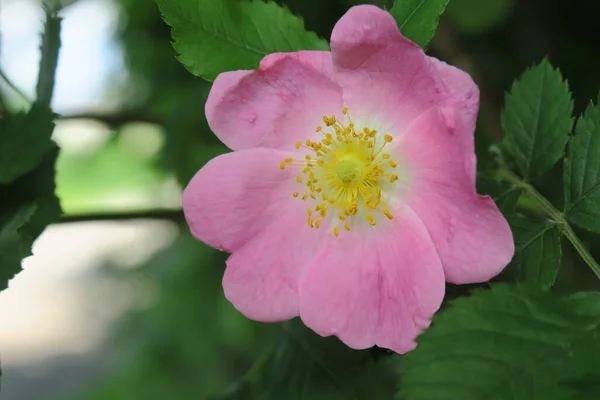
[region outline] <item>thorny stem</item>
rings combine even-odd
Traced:
[[[563,213],[555,207],[541,194],[530,184],[522,180],[518,176],[507,170],[502,170],[497,174],[500,179],[513,184],[521,188],[529,194],[555,223],[577,251],[584,261],[591,269],[600,280],[600,264],[594,259],[580,239],[573,230]]]

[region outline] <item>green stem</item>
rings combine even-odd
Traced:
[[[42,37],[41,54],[37,86],[36,85],[37,102],[45,106],[50,105],[54,89],[56,70],[60,45],[61,18],[56,15],[56,8],[47,5],[45,8],[46,18],[45,29]]]
[[[518,176],[507,170],[502,170],[497,174],[500,179],[520,187],[529,194],[558,226],[566,237],[577,251],[584,261],[591,269],[600,280],[600,266],[592,256],[573,230],[562,212],[555,207],[541,194],[530,184],[522,180]]]

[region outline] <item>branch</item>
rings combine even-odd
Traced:
[[[123,211],[111,213],[100,213],[78,214],[63,215],[57,223],[87,222],[88,221],[107,221],[146,219],[153,219],[170,220],[176,222],[184,222],[184,216],[182,210],[172,209],[153,209],[151,210],[127,211]]]
[[[111,128],[117,128],[128,123],[141,122],[163,125],[163,120],[156,116],[135,112],[120,112],[112,114],[94,113],[84,113],[60,116],[61,121],[62,120],[87,119],[99,121],[105,123]]]
[[[508,170],[502,170],[498,172],[498,178],[522,188],[531,196],[546,213],[548,217],[554,221],[562,232],[571,243],[584,261],[600,280],[600,266],[592,256],[580,239],[573,230],[563,213],[557,209],[531,185],[524,181]]]
[[[61,46],[60,36],[61,24],[61,18],[57,16],[55,6],[46,5],[44,8],[46,16],[45,29],[42,37],[41,54],[37,86],[36,85],[37,102],[45,106],[50,106],[51,101],[54,89],[56,70],[60,46]]]

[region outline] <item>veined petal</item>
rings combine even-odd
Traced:
[[[398,156],[410,170],[411,180],[409,189],[405,191],[404,201],[413,209],[426,226],[441,259],[447,281],[454,283],[470,283],[487,281],[498,274],[510,261],[514,252],[514,243],[509,225],[491,198],[478,195],[475,190],[475,155],[473,147],[473,138],[468,138],[457,133],[454,124],[453,112],[433,109],[421,115],[401,138],[397,148]]]
[[[438,255],[425,227],[410,208],[403,207],[395,212],[394,223],[368,235],[349,234],[328,240],[321,253],[303,272],[299,288],[301,318],[308,326],[323,336],[336,335],[350,347],[360,349],[378,345],[402,353],[412,350],[415,346],[415,337],[429,325],[431,316],[439,309],[445,291],[443,270]]]
[[[323,115],[339,114],[342,108],[341,89],[333,79],[332,72],[331,53],[319,51],[302,51],[295,53],[279,53],[266,56],[257,71],[240,71],[226,72],[218,76],[213,85],[206,104],[206,114],[210,127],[223,143],[233,150],[238,150],[256,147],[293,150],[295,142],[306,140],[315,134],[315,127],[320,124]]]
[[[288,210],[247,243],[232,254],[228,260],[223,280],[224,293],[227,298],[238,310],[251,319],[268,322],[287,320],[299,315],[298,298],[298,280],[302,270],[308,264],[318,255],[325,241],[324,236],[331,235],[323,229],[317,230],[310,228],[306,222],[306,209],[297,205]]]
[[[466,73],[425,55],[421,48],[401,35],[394,19],[390,14],[375,6],[364,5],[351,8],[337,23],[332,33],[331,44],[335,76],[343,90],[344,104],[365,120],[366,125],[398,135],[422,113],[435,106],[455,109],[461,112],[461,134],[472,135],[479,101],[479,92],[477,87]]]
[[[208,163],[192,178],[183,195],[183,207],[186,219],[194,236],[198,239],[213,247],[230,252],[237,250],[292,208],[292,193],[295,188],[293,171],[280,169],[278,163],[289,155],[278,150],[257,148],[220,155]]]

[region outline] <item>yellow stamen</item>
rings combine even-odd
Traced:
[[[366,218],[368,222],[371,226],[375,226],[376,224],[375,220],[374,219],[371,215],[366,215]]]
[[[387,209],[383,209],[382,211],[385,216],[389,219],[392,220],[394,218],[392,214]]]
[[[399,166],[389,153],[382,153],[385,146],[394,140],[391,134],[380,134],[375,130],[362,126],[356,127],[349,113],[348,107],[343,107],[342,118],[338,120],[334,115],[322,117],[324,125],[316,127],[315,132],[322,134],[313,140],[298,141],[295,145],[296,149],[302,148],[307,150],[297,158],[287,158],[279,163],[281,170],[288,166],[296,168],[302,173],[296,177],[296,182],[304,187],[305,193],[294,192],[292,196],[310,202],[307,208],[308,217],[307,222],[310,227],[317,229],[324,223],[338,237],[342,226],[330,228],[329,224],[336,224],[335,220],[342,221],[344,230],[349,231],[355,222],[362,225],[365,221],[371,226],[376,226],[375,213],[380,212],[391,220],[393,216],[388,209],[387,196],[382,196],[382,187],[389,191],[387,184],[399,180],[399,176],[390,172]]]

